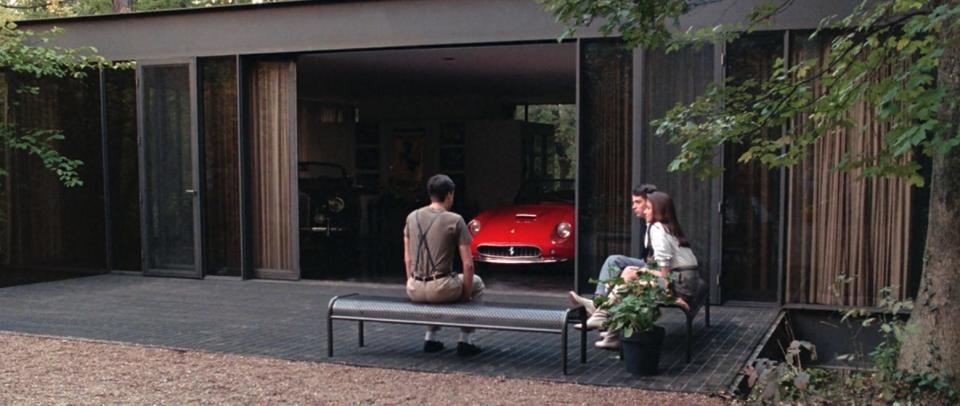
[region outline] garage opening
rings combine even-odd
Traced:
[[[576,93],[577,49],[573,42],[493,46],[432,48],[308,54],[297,59],[299,221],[301,277],[311,279],[398,283],[404,281],[402,235],[404,219],[411,210],[428,204],[424,182],[435,173],[448,174],[457,184],[453,210],[471,222],[479,273],[491,288],[557,290],[574,288],[574,209],[576,158]]]

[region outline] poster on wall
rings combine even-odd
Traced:
[[[397,129],[393,131],[392,156],[390,161],[388,182],[390,190],[399,198],[409,201],[415,201],[422,197],[422,191],[424,182],[423,173],[423,151],[426,132],[422,129]]]

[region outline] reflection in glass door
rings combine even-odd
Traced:
[[[143,243],[143,269],[145,274],[202,278],[199,230],[200,221],[198,157],[198,143],[195,99],[193,92],[195,85],[195,64],[189,60],[157,64],[141,63],[138,69],[139,84],[138,113],[140,141],[141,216]]]
[[[648,50],[643,53],[642,82],[643,87],[640,128],[642,136],[639,140],[639,178],[636,183],[651,183],[671,195],[675,204],[678,218],[701,268],[702,277],[708,269],[712,302],[718,301],[717,277],[719,270],[719,241],[718,237],[719,219],[717,208],[720,193],[718,180],[702,180],[687,172],[672,172],[668,170],[670,163],[679,154],[680,146],[655,135],[656,127],[652,125],[653,120],[661,118],[678,103],[688,103],[706,92],[708,85],[716,80],[715,64],[718,55],[712,45],[686,47],[669,53],[663,50]]]
[[[579,292],[593,291],[588,279],[595,277],[607,255],[630,253],[632,215],[630,205],[633,124],[632,119],[632,52],[624,47],[619,40],[599,39],[595,40],[580,40],[579,47],[578,101],[577,174],[577,242],[576,265],[578,272],[576,287]]]
[[[748,145],[729,144],[725,146],[725,173],[723,179],[723,224],[722,283],[724,300],[766,302],[776,301],[779,281],[777,276],[778,270],[780,199],[780,171],[768,169],[756,161],[745,165],[737,160],[746,151]],[[726,46],[725,76],[735,85],[747,80],[765,80],[773,73],[776,58],[783,56],[783,34],[778,32],[765,32],[745,36]],[[769,137],[780,137],[780,128],[771,128],[766,130]]]

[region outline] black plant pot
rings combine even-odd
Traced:
[[[624,337],[621,331],[621,344],[626,370],[633,375],[656,375],[659,370],[659,363],[662,345],[665,334],[665,329],[659,326],[655,326],[652,330],[639,333],[635,331],[631,337]]]

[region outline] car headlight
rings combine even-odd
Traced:
[[[555,233],[560,239],[566,239],[570,237],[572,233],[572,228],[571,224],[565,222],[561,222],[556,226]]]
[[[475,219],[471,220],[468,224],[468,231],[474,236],[480,232],[481,226],[480,222]]]
[[[344,208],[345,204],[344,200],[340,197],[335,197],[328,200],[327,205],[328,209],[333,213],[337,213],[341,212]]]

